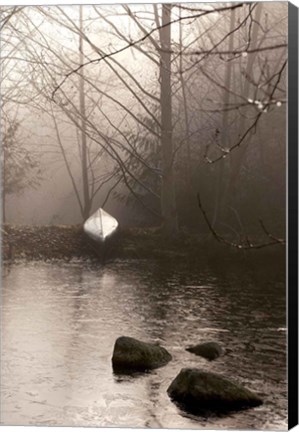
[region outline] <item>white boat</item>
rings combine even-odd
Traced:
[[[106,212],[101,208],[100,208],[86,220],[83,227],[86,234],[93,240],[99,243],[104,243],[108,237],[110,237],[117,230],[118,224],[117,220],[112,216]]]

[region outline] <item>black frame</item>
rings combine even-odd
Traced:
[[[288,281],[288,388],[288,428],[292,428],[298,424],[298,8],[289,2],[288,7],[288,60],[289,64],[288,69],[288,179]]]

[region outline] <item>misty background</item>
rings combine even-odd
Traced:
[[[148,226],[165,224],[172,232],[182,228],[204,233],[209,231],[198,206],[197,193],[211,223],[218,231],[238,238],[244,234],[263,235],[259,220],[275,235],[284,236],[285,208],[287,6],[284,2],[260,3],[175,4],[167,5],[49,6],[1,7],[1,106],[3,202],[3,220],[15,224],[78,224],[99,207],[103,207],[119,219],[123,226]]]
[[[197,3],[0,7],[1,55],[1,107],[2,239],[1,352],[0,373],[3,378],[0,396],[1,425],[137,427],[199,429],[286,429],[288,418],[286,339],[286,295],[285,242],[286,192],[286,142],[288,2],[226,3]],[[208,378],[196,405],[210,408],[198,415],[177,404],[168,391],[180,370],[187,367],[231,378],[232,384]],[[145,341],[158,350],[159,346],[168,350],[167,365],[154,354],[151,362],[131,362],[129,374],[118,374],[111,359],[120,336],[138,339],[123,354],[139,358],[136,342]],[[257,407],[225,413],[225,407],[243,408],[251,398],[244,390],[251,389]],[[193,402],[194,378],[185,397]],[[202,356],[198,349],[207,343],[211,354]],[[113,217],[100,212],[97,220],[91,216],[100,206]],[[246,389],[229,390],[236,381]],[[86,218],[95,231],[82,227]]]

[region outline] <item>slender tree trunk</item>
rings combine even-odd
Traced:
[[[161,199],[161,209],[164,222],[164,229],[167,234],[175,233],[178,229],[177,212],[175,198],[175,185],[174,180],[173,157],[172,124],[172,105],[171,82],[171,25],[169,25],[171,17],[171,4],[162,4],[162,27],[160,32],[161,38],[161,45],[160,70],[161,78],[160,93],[161,115],[161,130],[162,158],[163,176],[162,176]]]
[[[2,224],[5,224],[6,222],[6,202],[5,193],[3,190],[2,206]]]
[[[192,185],[192,178],[191,173],[192,169],[191,164],[191,152],[190,137],[189,116],[185,80],[183,74],[183,56],[181,53],[180,58],[180,78],[182,94],[183,99],[184,119],[185,123],[186,145],[186,168],[185,170],[186,174],[186,178],[188,186],[191,193]],[[182,54],[183,48],[183,29],[182,20],[179,23],[179,49]],[[182,12],[180,7],[179,12],[179,16],[181,19],[181,14]]]
[[[6,186],[5,182],[6,174],[6,159],[5,150],[3,147],[3,157],[2,176],[2,223],[3,225],[6,221]]]
[[[82,152],[81,157],[82,179],[83,189],[83,215],[84,219],[88,218],[91,208],[91,202],[89,194],[89,182],[87,165],[88,161],[87,154],[88,149],[87,148],[86,121],[85,97],[84,80],[84,68],[81,68],[79,79],[80,115],[81,113],[81,148]],[[81,66],[84,62],[84,58],[83,37],[82,38],[83,30],[83,7],[84,6],[80,5],[80,31],[79,42],[80,62]]]
[[[217,221],[219,215],[221,217],[225,214],[223,210],[225,189],[224,184],[224,177],[226,170],[227,166],[227,160],[223,159],[217,164],[216,191],[214,214],[212,223],[213,227]],[[224,109],[222,117],[222,128],[220,136],[221,142],[222,147],[225,148],[229,147],[229,135],[228,131],[229,119],[229,111],[225,109],[227,109],[229,105],[230,101],[230,95],[229,91],[224,90],[223,97],[223,105]],[[230,19],[230,33],[228,47],[229,51],[233,52],[234,46],[234,34],[233,30],[235,26],[235,11],[236,10],[232,9]],[[233,62],[227,62],[225,71],[224,84],[225,88],[230,89],[231,87]]]

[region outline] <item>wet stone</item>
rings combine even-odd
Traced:
[[[223,354],[223,350],[221,346],[218,343],[214,342],[207,342],[186,348],[186,350],[197,355],[205,358],[211,361],[216,359]]]
[[[117,372],[144,371],[161,367],[168,363],[173,358],[166,349],[156,344],[153,344],[140,341],[131,337],[121,336],[116,340],[112,358],[112,363],[114,371]]]
[[[262,404],[263,402],[259,396],[237,383],[226,378],[221,375],[194,368],[184,368],[172,382],[167,391],[170,398],[181,405],[185,410],[193,412],[201,412],[206,410],[210,410],[218,412],[243,409],[257,406]]]

